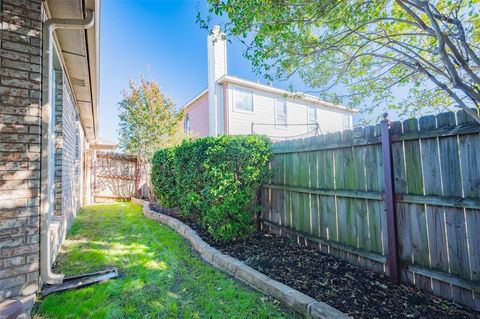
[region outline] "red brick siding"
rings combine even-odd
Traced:
[[[185,116],[187,113],[189,117],[190,127],[190,131],[194,137],[203,137],[208,136],[209,132],[209,121],[208,98],[208,92],[201,97],[192,103],[185,111]]]

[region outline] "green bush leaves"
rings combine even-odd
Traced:
[[[164,148],[155,152],[152,161],[152,169],[151,176],[153,188],[158,201],[165,207],[174,207],[177,201],[176,194],[176,177],[174,169],[175,159],[174,148]]]
[[[270,140],[262,136],[251,135],[247,136],[229,136],[209,137],[192,140],[185,140],[181,145],[171,148],[158,150],[155,154],[152,161],[152,180],[155,194],[161,204],[167,207],[178,207],[182,215],[196,218],[212,235],[216,240],[229,240],[243,236],[254,230],[253,216],[258,210],[257,195],[262,184],[267,182],[271,175],[269,165],[272,154]]]

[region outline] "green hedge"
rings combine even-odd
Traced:
[[[253,217],[258,210],[257,195],[262,184],[267,182],[270,176],[269,162],[272,155],[270,139],[262,136],[251,135],[247,136],[228,136],[210,137],[184,141],[181,145],[168,149],[162,149],[156,152],[152,161],[152,180],[155,194],[160,203],[167,207],[178,207],[182,215],[196,218],[217,240],[229,240],[249,234],[254,228]]]
[[[177,201],[176,194],[176,176],[174,170],[174,148],[166,148],[156,151],[152,159],[152,167],[151,176],[153,188],[158,201],[164,206],[170,208],[175,206]]]

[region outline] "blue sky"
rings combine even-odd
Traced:
[[[137,79],[143,74],[148,78],[153,78],[161,87],[164,93],[171,98],[180,106],[207,87],[207,31],[201,29],[196,23],[197,8],[206,12],[206,1],[175,1],[103,0],[101,10],[100,97],[99,113],[100,117],[100,136],[113,141],[117,141],[118,117],[117,103],[122,99],[121,91],[127,88],[129,79]],[[252,80],[258,79],[251,71],[251,65],[242,55],[242,45],[233,40],[228,46],[228,64],[229,74]]]
[[[207,13],[206,0],[177,1],[151,0],[101,0],[100,65],[100,102],[99,107],[100,137],[117,142],[118,116],[118,103],[122,97],[121,92],[127,88],[129,79],[139,79],[142,74],[156,81],[161,87],[163,92],[174,100],[177,105],[181,106],[207,87],[207,31],[200,28],[196,21],[197,10]],[[266,82],[251,71],[251,63],[242,56],[244,48],[237,39],[229,39],[228,47],[228,74],[254,81]],[[275,83],[274,86],[286,89],[292,84],[296,90],[304,90],[302,83]]]

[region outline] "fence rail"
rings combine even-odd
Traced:
[[[450,112],[392,123],[389,131],[392,162],[395,219],[394,230],[397,234],[401,281],[470,306],[480,309],[480,127],[464,111],[454,113]],[[271,165],[275,172],[270,184],[264,187],[262,197],[264,226],[267,230],[295,237],[324,251],[366,268],[390,275],[385,187],[385,177],[380,125],[376,125],[302,139],[273,143],[274,156]]]

